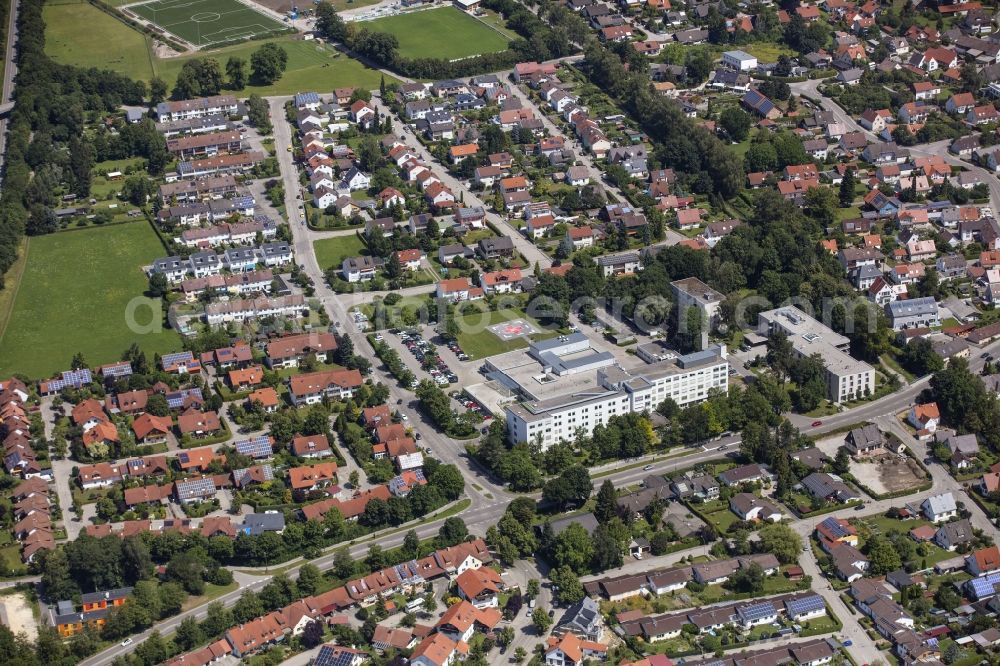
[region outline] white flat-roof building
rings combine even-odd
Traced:
[[[758,314],[758,332],[763,335],[770,336],[779,331],[787,335],[794,351],[800,356],[811,356],[816,353],[821,357],[826,370],[827,398],[835,402],[843,402],[875,391],[875,371],[871,366],[850,356],[846,351],[850,342],[848,338],[834,331],[797,308],[787,306]]]
[[[721,57],[722,64],[726,66],[741,72],[745,72],[755,69],[758,64],[757,58],[741,50],[725,51]]]
[[[704,400],[712,389],[727,391],[729,366],[725,346],[715,346],[707,350],[683,356],[657,364],[627,371],[615,365],[597,371],[597,385],[589,385],[568,393],[541,400],[520,402],[506,407],[508,438],[511,442],[534,442],[538,437],[544,450],[561,440],[572,441],[579,429],[589,434],[595,426],[607,424],[611,416],[654,409],[668,397],[681,406]]]

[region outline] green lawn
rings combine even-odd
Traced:
[[[12,544],[7,546],[0,548],[0,575],[7,576],[15,576],[24,575],[27,571],[21,560],[19,544]]]
[[[46,52],[58,63],[111,69],[136,79],[147,80],[153,76],[152,64],[146,37],[137,31],[90,4],[85,2],[78,4],[44,5],[43,16],[46,26],[45,32]]]
[[[304,90],[327,91],[340,87],[355,87],[372,90],[379,87],[381,73],[377,70],[366,67],[359,62],[342,54],[334,48],[312,41],[296,39],[291,36],[284,36],[268,40],[260,40],[209,51],[202,51],[193,56],[165,59],[156,59],[154,65],[157,74],[172,86],[183,64],[188,60],[199,57],[213,57],[223,66],[230,57],[235,56],[249,61],[251,54],[263,43],[272,42],[280,45],[288,54],[287,68],[281,79],[270,86],[249,86],[239,93],[241,97],[256,93],[263,95],[290,95]],[[387,82],[392,82],[391,76],[386,78]]]
[[[131,332],[126,323],[126,310],[131,300],[142,296],[148,281],[139,268],[166,253],[152,229],[143,221],[103,228],[97,227],[30,238],[27,262],[7,327],[0,335],[0,376],[18,372],[36,378],[44,378],[69,367],[73,354],[79,351],[92,366],[117,360],[131,343],[136,342],[149,354],[179,349],[179,339],[173,331],[157,328],[155,333]],[[135,319],[141,325],[149,320],[149,309],[144,306],[135,310]]]
[[[453,7],[444,7],[436,9],[409,13],[374,20],[358,25],[376,31],[391,33],[398,38],[400,55],[409,58],[433,58],[456,59],[475,55],[502,51],[507,48],[508,40],[497,32],[470,16]]]
[[[366,67],[329,46],[287,35],[267,40],[258,40],[212,50],[203,50],[189,56],[161,58],[151,55],[146,36],[87,3],[75,4],[45,5],[44,12],[46,27],[46,52],[59,63],[111,69],[136,79],[148,81],[156,74],[172,87],[184,63],[195,58],[214,58],[223,66],[232,55],[249,61],[252,52],[268,41],[278,44],[289,54],[287,68],[281,79],[270,86],[249,86],[238,94],[245,96],[255,92],[264,95],[289,95],[304,90],[328,91],[340,87],[378,88],[381,77],[380,71]],[[88,26],[84,32],[78,28],[82,25]]]
[[[366,253],[366,247],[361,239],[355,234],[345,236],[318,240],[314,242],[314,251],[320,268],[326,270],[334,266],[339,267],[345,258],[360,256]]]
[[[499,311],[494,311],[470,313],[456,318],[462,330],[458,336],[458,341],[463,351],[473,359],[479,359],[510,351],[527,347],[528,343],[525,338],[515,338],[509,341],[503,341],[486,327],[496,324],[522,318],[541,330],[539,323],[527,316],[521,309],[507,308]],[[544,331],[530,336],[536,340],[544,339],[557,334],[554,332]]]

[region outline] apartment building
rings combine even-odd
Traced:
[[[195,99],[162,102],[156,106],[156,114],[159,122],[170,122],[194,118],[201,118],[209,116],[226,115],[233,115],[239,112],[238,100],[233,95],[217,95]]]
[[[562,440],[573,440],[578,429],[582,429],[589,434],[595,426],[607,424],[611,416],[654,409],[669,397],[682,407],[705,399],[712,388],[727,392],[729,364],[724,346],[717,346],[629,372],[614,366],[598,370],[596,386],[539,401],[528,401],[506,407],[508,438],[511,442],[532,442],[540,436],[543,450]]]
[[[760,313],[758,317],[758,334],[770,336],[780,331],[787,336],[796,354],[803,356],[821,355],[826,370],[827,398],[835,402],[842,402],[875,391],[875,371],[871,366],[850,356],[846,351],[849,346],[849,338],[839,334],[797,308],[787,306]]]

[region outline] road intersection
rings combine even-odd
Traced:
[[[340,323],[339,333],[350,337],[356,352],[370,359],[373,365],[373,378],[389,387],[391,405],[398,402],[398,408],[423,435],[422,444],[440,461],[457,465],[466,478],[466,494],[470,503],[459,515],[473,533],[482,534],[500,518],[515,495],[494,480],[466,453],[466,442],[444,436],[420,412],[411,392],[403,390],[375,356],[363,333],[348,314],[353,305],[371,301],[378,293],[335,294],[327,284],[312,247],[315,240],[347,234],[309,230],[300,203],[300,182],[292,151],[292,129],[285,119],[284,104],[290,97],[268,98],[274,125],[275,148],[285,192],[285,207],[293,239],[293,250],[305,273],[313,280],[317,297],[333,320]],[[901,426],[891,416],[909,406],[928,381],[923,378],[892,394],[825,419],[821,427],[811,428],[804,417],[790,416],[793,423],[812,436],[829,433],[854,423],[876,421],[900,435]],[[624,467],[620,461],[606,469],[593,469],[595,487],[609,479],[618,487],[637,485],[648,475],[663,475],[727,455],[724,450],[739,441],[734,437],[690,453],[663,458],[649,457]],[[814,580],[815,588],[845,625],[841,635],[853,641],[852,653],[869,664],[883,656],[836,591],[823,581],[813,554],[805,553],[799,563]],[[371,542],[388,549],[400,545],[407,530],[412,528],[422,539],[434,536],[445,518],[430,517],[353,543],[347,548],[356,559],[364,556]],[[918,501],[931,494],[950,490],[960,494],[966,491],[941,468],[933,466],[934,490],[900,499],[870,502],[863,515],[883,512],[906,501]],[[502,217],[489,212],[490,221],[514,240],[517,250],[532,264],[548,267],[552,261]],[[237,571],[238,589],[216,599],[225,605],[233,605],[245,589],[259,589],[274,575],[266,569]],[[118,656],[127,652],[149,635],[152,630],[136,636],[131,647],[116,645],[81,662],[85,666],[104,666]],[[474,192],[440,168],[436,174],[468,205],[488,207]],[[165,635],[173,631],[187,617],[203,618],[208,604],[202,604],[153,627]],[[996,535],[996,529],[972,501],[965,503],[972,513],[974,524]],[[793,520],[790,525],[805,538],[810,534],[821,518]],[[410,136],[412,147],[427,164],[434,164],[433,158],[415,138]],[[335,556],[332,550],[311,562],[324,570],[331,567]],[[512,576],[535,577],[532,566],[519,564],[513,568]],[[301,560],[281,569],[291,578],[296,578]],[[391,113],[377,96],[372,103],[383,117]],[[668,562],[707,549],[703,547],[671,555]],[[626,566],[656,567],[655,558],[637,564],[630,561]],[[845,509],[827,515],[856,517],[858,513]],[[428,293],[433,286],[412,289],[412,294]],[[908,442],[922,458],[921,443]],[[1000,341],[983,349],[1000,349]],[[976,369],[983,364],[975,360],[970,364]],[[527,646],[532,636],[518,643]]]

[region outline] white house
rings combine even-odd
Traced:
[[[724,52],[721,57],[722,64],[738,71],[744,72],[752,70],[756,68],[758,64],[757,58],[745,52],[738,50]]]
[[[945,521],[957,515],[957,506],[953,495],[949,492],[938,495],[931,496],[924,500],[921,505],[921,509],[927,519],[935,523]]]
[[[340,185],[340,189],[347,189],[351,191],[366,190],[370,185],[370,177],[366,174],[356,167],[352,167],[344,176]]]

